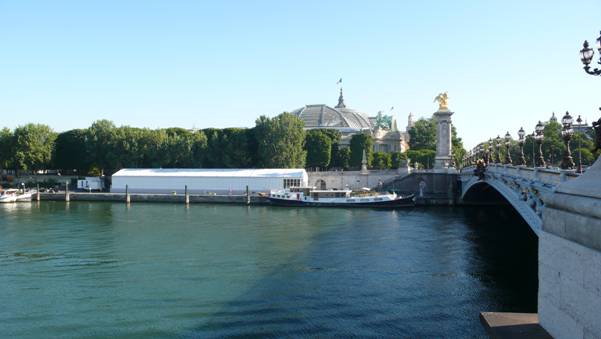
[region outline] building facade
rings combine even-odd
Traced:
[[[323,104],[306,105],[291,112],[303,121],[307,130],[314,129],[334,129],[339,131],[342,135],[341,142],[341,146],[346,147],[350,146],[350,141],[353,135],[359,133],[367,133],[371,135],[374,141],[374,152],[405,152],[409,147],[409,135],[407,131],[399,131],[395,117],[383,115],[380,111],[376,116],[369,117],[366,113],[354,109],[348,108],[345,104],[342,90],[341,88],[337,106],[333,107]],[[408,129],[413,122],[411,113],[409,118]]]

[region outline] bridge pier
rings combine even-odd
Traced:
[[[601,338],[601,158],[591,168],[577,179],[561,182],[553,194],[546,198],[543,214],[542,230],[539,235],[539,281],[538,310],[540,323],[554,338]]]

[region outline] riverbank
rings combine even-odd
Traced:
[[[188,203],[207,203],[240,204],[265,205],[271,204],[267,198],[256,195],[250,195],[247,200],[247,195],[200,195],[190,194],[188,197]],[[69,192],[69,201],[126,202],[126,193],[85,192]],[[130,203],[137,202],[178,203],[186,203],[186,196],[182,194],[175,195],[169,194],[129,193],[129,199]],[[446,206],[453,205],[453,202],[441,196],[442,197],[417,198],[415,204],[418,206]],[[66,201],[66,196],[65,192],[57,192],[55,193],[40,193],[40,201]]]
[[[248,200],[246,195],[194,195],[190,194],[188,197],[188,203],[208,203],[251,204],[266,204],[269,202],[266,198],[255,195],[248,196]],[[126,202],[127,197],[125,193],[81,192],[69,192],[69,201],[94,201],[117,202]],[[129,202],[150,202],[173,203],[186,203],[186,196],[182,194],[177,195],[169,194],[153,194],[129,193]],[[51,201],[66,201],[66,196],[65,192],[59,192],[57,193],[40,193],[40,200]]]

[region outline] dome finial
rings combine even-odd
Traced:
[[[338,104],[334,107],[337,108],[344,108],[346,107],[344,103],[343,92],[342,86],[340,89],[340,93],[338,101]]]

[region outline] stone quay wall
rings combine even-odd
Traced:
[[[377,189],[381,182],[383,185],[401,176],[405,176],[409,174],[409,169],[403,168],[396,170],[370,170],[367,174],[363,174],[359,171],[322,171],[308,172],[308,182],[309,186],[314,186],[320,189],[320,183],[321,181],[325,182],[326,189],[352,189],[356,190],[365,187],[372,189]]]

